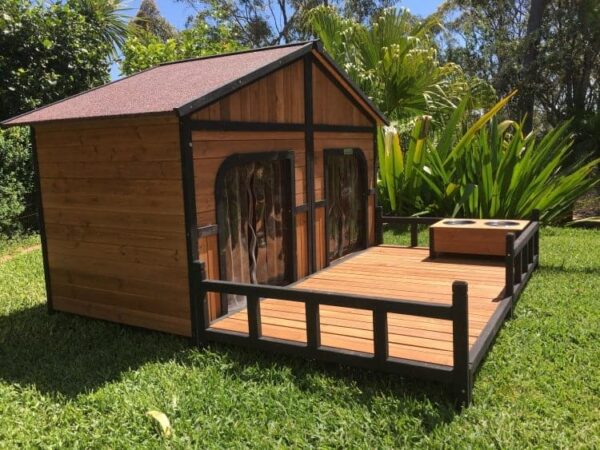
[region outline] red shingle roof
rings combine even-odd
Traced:
[[[271,65],[282,64],[312,49],[313,43],[300,43],[298,44],[196,59],[162,65],[65,99],[4,121],[2,126],[25,125],[42,122],[69,119],[96,118],[170,112],[192,108],[190,103],[194,102],[194,109],[202,105],[202,99],[210,100],[209,96],[221,90],[233,89],[250,82],[257,72]]]

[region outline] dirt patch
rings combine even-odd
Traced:
[[[0,257],[0,264],[6,263],[7,262],[14,258],[23,254],[29,253],[33,251],[37,250],[41,248],[41,244],[37,244],[35,245],[21,248],[17,250],[13,253],[6,255]]]

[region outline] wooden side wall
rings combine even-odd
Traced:
[[[164,117],[67,122],[56,125],[39,125],[35,127],[47,241],[49,267],[53,305],[56,310],[82,314],[88,316],[190,336],[188,280],[178,121],[175,117]]]

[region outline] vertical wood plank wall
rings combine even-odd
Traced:
[[[295,207],[306,204],[305,156],[305,135],[303,131],[192,131],[196,198],[197,222],[199,227],[216,224],[215,183],[218,170],[225,159],[233,154],[278,151],[294,151]],[[192,115],[192,120],[301,124],[304,124],[303,62],[299,60],[245,87],[197,112]],[[296,259],[299,277],[307,275],[308,270],[307,241],[307,213],[296,213],[296,234],[297,246]],[[200,238],[199,245],[200,258],[206,262],[208,277],[219,278],[219,252],[217,235]],[[219,296],[213,295],[208,298],[211,319],[218,317],[220,313]]]
[[[178,122],[174,115],[151,118],[96,120],[66,122],[60,125],[39,125],[35,127],[47,241],[52,296],[54,309],[184,335],[190,334],[188,281]]]
[[[344,93],[316,63],[313,67],[313,96],[315,125],[330,125],[373,126],[372,122]],[[357,148],[361,150],[367,162],[368,178],[368,187],[371,191],[374,187],[374,137],[372,132],[315,132],[314,156],[315,198],[317,202],[325,199],[325,189],[324,182],[325,178],[324,155],[325,149],[348,148]],[[325,267],[327,263],[326,249],[325,206],[316,208],[315,215],[315,237],[316,269],[319,270]],[[367,225],[368,245],[374,245],[374,196],[370,195],[368,203],[368,213],[369,221]]]
[[[304,206],[307,200],[305,137],[304,131],[221,131],[195,129],[192,134],[196,197],[197,225],[201,227],[216,224],[215,183],[218,170],[225,159],[232,154],[290,150],[294,152],[295,176],[295,207]],[[191,120],[219,123],[236,122],[304,124],[304,80],[303,61],[298,61],[279,70],[192,114]],[[324,125],[367,127],[373,126],[373,120],[362,111],[319,66],[313,63],[313,118],[315,126]],[[315,201],[324,200],[324,182],[323,150],[327,148],[358,148],[362,150],[368,165],[368,181],[370,189],[374,187],[373,172],[374,157],[373,134],[369,132],[334,131],[322,132],[316,131],[314,135],[314,147]],[[308,246],[308,212],[296,212],[296,258],[298,277],[309,275]],[[201,237],[198,242],[199,256],[206,263],[208,277],[219,278],[219,252],[217,235]],[[325,209],[318,206],[315,210],[315,229],[314,233],[316,269],[322,268],[327,264],[325,250]],[[369,212],[368,235],[370,244],[374,243],[374,198],[370,198],[368,205]],[[220,315],[220,304],[218,296],[213,295],[208,298],[211,320]]]

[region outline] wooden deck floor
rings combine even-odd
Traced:
[[[469,333],[471,347],[500,303],[504,289],[505,275],[504,265],[500,262],[463,258],[440,258],[429,260],[428,249],[377,246],[349,257],[296,283],[295,288],[429,302],[451,304],[451,285],[454,280],[466,280],[469,284]],[[389,356],[413,360],[452,366],[452,325],[450,321],[389,313]],[[321,345],[373,354],[373,329],[372,312],[338,307],[320,306],[321,332]],[[306,332],[304,304],[296,302],[263,298],[260,305],[263,336],[306,343]],[[246,310],[241,310],[214,322],[210,327],[214,329],[248,333]]]

